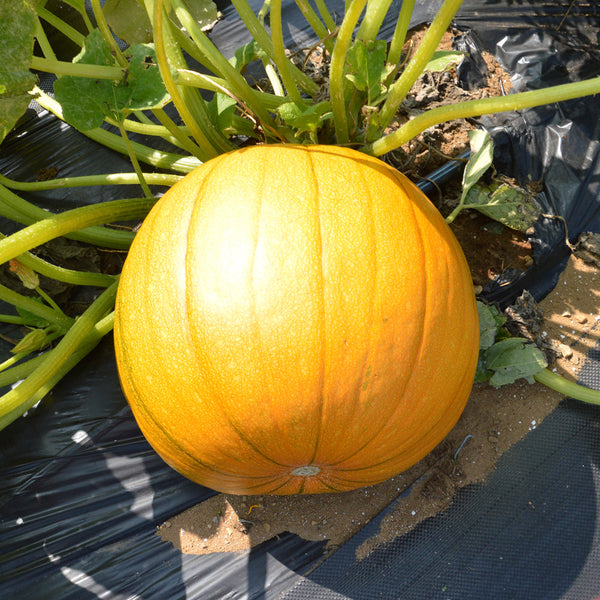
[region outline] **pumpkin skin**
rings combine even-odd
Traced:
[[[470,272],[460,246],[438,211],[406,177],[376,158],[335,146],[264,145],[241,149],[210,160],[178,182],[155,205],[136,236],[125,263],[117,295],[114,330],[117,362],[122,387],[142,432],[159,455],[174,469],[194,481],[227,494],[288,494],[345,491],[382,482],[418,462],[444,438],[461,415],[473,384],[479,349],[478,317]]]

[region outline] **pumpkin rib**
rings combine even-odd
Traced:
[[[372,192],[369,185],[366,183],[362,163],[356,171],[362,182],[362,188],[367,198],[367,203],[369,210],[370,240],[373,244],[373,265],[374,279],[372,293],[370,294],[368,327],[372,331],[375,317],[375,300],[380,288],[379,282],[380,276],[380,271],[377,267],[378,263],[378,250],[375,221],[375,216],[373,208]],[[369,336],[368,343],[368,347],[365,352],[363,364],[361,370],[360,384],[358,388],[360,399],[366,391],[364,386],[372,356],[373,350],[373,338]],[[362,447],[342,459],[328,464],[330,467],[345,462],[360,451]],[[360,401],[353,407],[355,413],[360,403]],[[379,430],[373,435],[373,439],[379,435]],[[364,445],[366,445],[372,440],[368,440]]]
[[[368,446],[376,441],[384,430],[389,426],[389,421],[394,419],[397,411],[403,409],[402,403],[398,403],[394,410],[382,424],[376,432],[357,449],[343,459],[329,464],[328,466],[337,466],[352,459],[366,449]],[[414,229],[418,234],[418,238],[422,241],[423,237],[422,232],[415,214],[414,206],[410,200],[410,196],[403,184],[401,187],[405,200],[403,209],[410,209],[413,220],[412,224]],[[419,363],[422,353],[424,338],[424,330],[426,310],[422,311],[422,322],[421,327],[417,329],[421,334],[418,343],[418,351],[413,354],[411,367],[407,370],[412,371],[415,364]],[[398,397],[404,397],[405,391],[410,383],[411,379],[409,376],[405,381],[403,388],[397,392]],[[418,254],[421,265],[423,271],[425,267],[425,260],[422,253]],[[423,295],[426,299],[427,292],[426,285],[426,278],[424,278],[424,284]],[[379,277],[380,270],[376,268],[376,278]],[[368,185],[364,185],[363,189],[371,191]],[[401,179],[397,177],[398,183],[403,183]],[[371,338],[368,344],[372,344]],[[342,471],[346,469],[338,469]],[[371,302],[374,303],[374,298]]]
[[[317,412],[318,415],[314,449],[308,462],[310,464],[314,462],[318,454],[323,428],[323,422],[325,395],[325,369],[327,348],[326,319],[324,307],[325,305],[325,274],[323,250],[323,234],[319,188],[319,181],[316,175],[316,170],[313,157],[310,151],[305,151],[313,181],[314,181],[313,202],[316,237],[318,242],[319,261],[320,269],[318,273],[319,282],[318,283],[320,300],[318,304],[320,308],[320,335],[319,333],[320,347],[319,373],[320,391]]]
[[[224,402],[219,402],[218,404],[229,425],[243,443],[261,457],[279,467],[287,466],[269,456],[255,445],[238,427],[227,410]],[[249,271],[250,276],[249,289],[254,290],[254,272],[258,247],[258,241],[260,237],[260,227],[263,199],[260,193],[257,209],[256,229],[253,235],[253,245],[251,267]],[[199,366],[201,368],[201,363],[191,330],[190,318],[190,303],[186,302],[186,313],[185,326]],[[251,293],[254,335],[260,340],[261,332],[258,323],[258,311],[256,310],[255,295]],[[188,249],[190,245],[189,235],[195,210],[193,209],[186,235]],[[222,393],[212,384],[209,392],[216,397],[222,398]],[[202,180],[205,185],[215,171],[214,167]],[[262,353],[259,354],[263,371],[266,367]],[[195,201],[195,206],[201,206],[202,200],[197,197]],[[224,163],[231,157],[231,153],[223,155]],[[262,168],[260,172],[264,181],[266,169]],[[214,176],[222,177],[220,169]],[[186,293],[188,288],[186,271]],[[198,188],[198,196],[203,189]],[[220,168],[227,170],[226,165]]]

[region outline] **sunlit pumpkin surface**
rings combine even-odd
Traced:
[[[223,492],[251,494],[284,494],[341,491],[378,483],[406,469],[430,452],[447,434],[461,414],[472,386],[478,353],[478,320],[470,273],[458,243],[436,209],[411,182],[383,162],[351,150],[328,146],[270,146],[244,148],[211,160],[181,180],[156,205],[138,232],[123,269],[117,301],[115,325],[116,356],[122,385],[141,430],[159,455],[173,468],[194,481]]]

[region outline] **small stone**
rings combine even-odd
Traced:
[[[575,318],[575,320],[580,324],[585,324],[588,320],[587,316],[583,315],[580,315]]]
[[[270,523],[266,522],[263,523],[263,528],[266,533],[269,533],[271,529],[271,527]]]
[[[571,317],[571,313],[568,311],[564,311],[561,316],[567,318]]]
[[[570,358],[573,356],[573,352],[571,348],[567,345],[562,343],[558,345],[558,348],[563,358]]]
[[[173,524],[169,521],[166,521],[164,524],[164,525],[166,528],[170,528],[172,525]]]

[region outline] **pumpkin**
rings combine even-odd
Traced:
[[[478,354],[478,317],[470,272],[460,246],[438,211],[407,178],[380,160],[349,149],[331,146],[259,145],[233,151],[210,160],[180,180],[157,203],[143,223],[128,254],[120,280],[115,312],[116,355],[121,385],[143,434],[165,462],[193,481],[222,492],[238,494],[287,494],[344,491],[381,482],[408,468],[429,453],[448,433],[462,413],[473,383]]]

